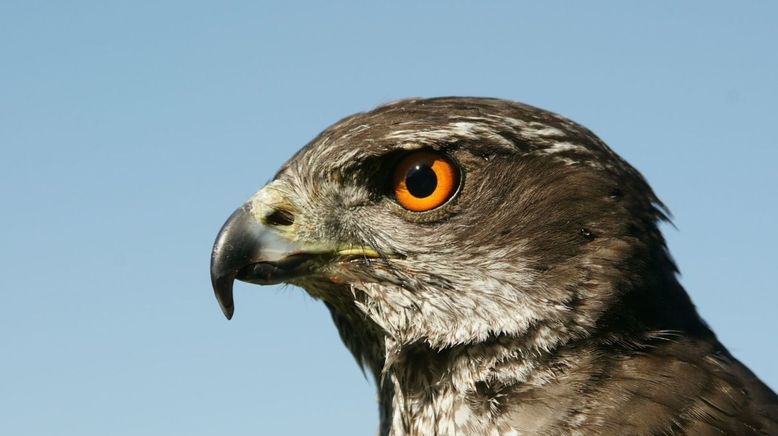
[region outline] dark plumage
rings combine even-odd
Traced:
[[[214,247],[211,270],[215,291],[228,318],[232,316],[232,285],[234,278],[264,284],[284,282],[298,285],[327,305],[345,344],[379,382],[382,435],[645,434],[778,434],[778,397],[725,349],[700,317],[676,277],[676,270],[656,222],[665,219],[665,210],[642,176],[587,129],[555,114],[518,103],[484,98],[405,99],[343,120],[324,131],[283,166],[272,182],[239,209],[220,232]],[[398,204],[396,169],[399,161],[421,149],[456,167],[456,189],[442,205],[416,213]],[[408,175],[409,190],[425,195],[433,186],[428,167],[417,166],[413,178],[427,177],[422,185]]]

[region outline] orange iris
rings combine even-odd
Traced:
[[[394,190],[396,201],[406,209],[416,212],[421,212],[433,209],[445,203],[455,192],[457,188],[458,176],[457,170],[452,162],[443,155],[427,151],[419,151],[410,154],[403,159],[394,171]]]

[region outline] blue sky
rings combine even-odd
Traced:
[[[406,96],[479,95],[519,100],[561,113],[589,127],[642,172],[673,212],[676,227],[663,227],[685,284],[702,314],[730,350],[773,387],[778,387],[776,252],[778,245],[778,144],[776,138],[778,78],[778,5],[766,2],[631,2],[397,2],[367,5],[363,2],[275,3],[245,2],[50,2],[6,1],[0,3],[0,189],[2,204],[0,243],[0,434],[53,435],[373,434],[377,421],[374,390],[343,347],[324,307],[296,288],[236,286],[237,311],[233,322],[224,320],[213,297],[208,272],[211,243],[229,213],[272,177],[276,168],[324,127],[348,114]]]

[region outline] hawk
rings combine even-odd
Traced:
[[[233,316],[233,280],[262,284],[286,283],[298,286],[327,306],[342,339],[361,366],[373,374],[378,385],[381,435],[485,435],[570,434],[657,435],[661,434],[730,435],[778,434],[778,396],[726,350],[699,315],[682,285],[657,223],[667,219],[667,211],[642,176],[587,129],[559,115],[526,105],[498,99],[450,97],[399,101],[343,119],[321,133],[283,165],[272,181],[234,212],[218,234],[211,256],[212,285],[225,316]]]

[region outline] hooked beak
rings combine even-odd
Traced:
[[[288,233],[280,232],[277,226],[262,223],[252,212],[252,206],[250,202],[237,209],[228,219],[218,234],[212,250],[210,268],[212,285],[218,302],[227,319],[231,319],[234,313],[233,284],[236,279],[246,282],[265,285],[281,283],[294,278],[310,274],[322,265],[334,259],[373,258],[381,257],[377,251],[369,247],[340,244],[316,243],[305,243],[291,240]]]

